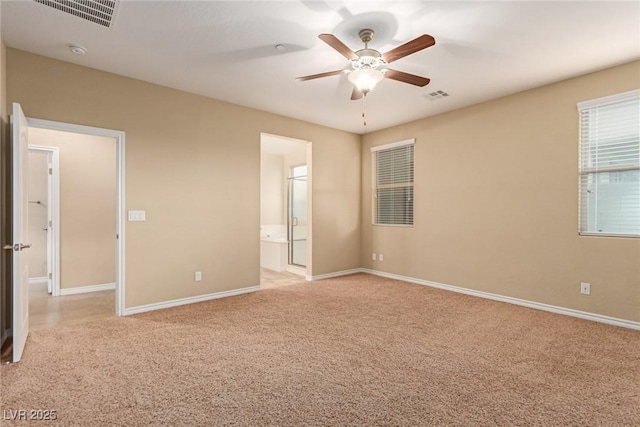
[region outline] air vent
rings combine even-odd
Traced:
[[[427,96],[427,98],[434,101],[446,97],[450,96],[448,93],[441,90],[440,90],[429,93]]]
[[[33,0],[39,3],[70,14],[99,25],[108,28],[112,26],[116,8],[120,0]]]

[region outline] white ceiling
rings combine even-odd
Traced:
[[[499,1],[439,2],[417,1],[208,1],[158,1],[120,0],[113,28],[105,28],[30,0],[13,1],[1,0],[2,40],[10,47],[234,103],[357,133],[366,133],[557,81],[640,58],[640,2],[584,1]],[[392,68],[431,78],[431,83],[423,88],[385,79],[366,98],[367,127],[362,125],[363,101],[350,101],[351,87],[345,74],[303,82],[296,81],[295,77],[346,68],[348,60],[316,37],[321,33],[333,33],[354,51],[363,47],[356,34],[363,28],[372,28],[377,34],[370,46],[384,52],[427,32],[436,39],[436,45],[394,62]],[[87,48],[86,56],[73,55],[67,47],[74,42]],[[432,101],[427,94],[439,90],[449,93],[448,97]],[[277,43],[286,46],[284,51],[275,50]]]

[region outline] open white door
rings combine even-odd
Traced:
[[[12,249],[13,269],[13,362],[18,362],[21,358],[26,342],[29,330],[28,265],[28,255],[26,250],[32,245],[27,243],[28,209],[28,182],[28,125],[20,104],[13,102],[13,113],[11,118],[12,144],[12,191],[13,211],[12,215],[13,245]]]

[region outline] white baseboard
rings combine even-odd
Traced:
[[[286,270],[288,272],[306,277],[306,268],[292,265],[287,265]]]
[[[69,288],[60,288],[60,296],[72,295],[77,294],[95,292],[103,291],[108,290],[115,290],[115,283],[107,283],[103,284],[84,286]]]
[[[179,299],[137,306],[129,308],[125,308],[123,315],[129,315],[156,310],[169,308],[183,305],[201,302],[253,292],[260,290],[260,286],[251,286],[253,287],[248,287],[198,296],[190,297]]]
[[[43,277],[41,277],[29,278],[29,285],[32,285],[46,283],[48,282],[48,278],[45,276]]]
[[[437,288],[487,299],[499,301],[563,315],[599,322],[631,329],[640,330],[640,322],[631,321],[567,308],[495,294],[486,292],[419,279],[380,271],[362,268],[360,271],[365,273],[426,286]]]
[[[364,270],[360,268],[345,270],[341,271],[323,274],[312,276],[306,276],[306,281],[314,281],[343,276],[364,272]]]

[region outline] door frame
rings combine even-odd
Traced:
[[[54,147],[28,144],[29,151],[31,151],[47,153],[51,160],[51,173],[49,174],[48,187],[49,198],[47,207],[50,211],[51,224],[48,224],[49,230],[49,243],[47,249],[48,272],[52,276],[47,280],[51,280],[51,294],[54,296],[60,296],[60,174],[59,147]]]
[[[116,243],[115,248],[116,254],[115,259],[116,263],[115,310],[116,316],[123,316],[125,312],[125,220],[125,132],[123,131],[81,125],[26,117],[29,128],[35,128],[68,132],[88,135],[115,138],[116,147],[116,191],[117,195],[116,208]],[[58,296],[60,283],[58,279]]]

